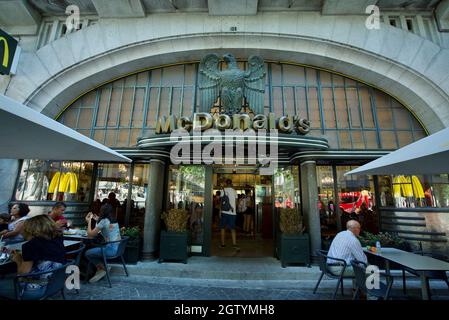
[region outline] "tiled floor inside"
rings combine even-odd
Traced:
[[[216,229],[212,232],[211,253],[212,256],[225,257],[246,257],[250,258],[267,257],[273,257],[273,239],[265,239],[259,234],[252,236],[242,232],[241,230],[237,230],[237,244],[240,250],[237,250],[232,247],[231,232],[226,229],[225,240],[226,248],[220,248],[221,241],[220,238],[220,231]]]

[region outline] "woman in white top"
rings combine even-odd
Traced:
[[[102,248],[97,246],[86,251],[85,256],[89,261],[89,262],[97,267],[96,273],[89,281],[90,283],[99,281],[101,279],[106,275],[105,265],[103,259],[103,250],[104,250],[106,257],[111,257],[117,254],[119,243],[115,241],[121,240],[120,229],[118,224],[113,216],[113,208],[110,204],[106,204],[101,207],[99,216],[95,215],[91,212],[85,217],[88,226],[87,229],[87,236],[92,239],[98,237],[100,232],[105,242],[115,242],[107,244]],[[92,229],[92,219],[96,220],[96,225]]]
[[[12,222],[8,224],[8,230],[3,230],[0,234],[2,236],[6,243],[11,243],[24,241],[24,238],[22,234],[23,229],[24,225],[24,221],[28,218],[28,214],[30,210],[27,204],[22,203],[18,203],[13,205],[11,209],[11,214],[10,212]]]

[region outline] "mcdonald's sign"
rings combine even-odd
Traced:
[[[0,74],[7,75],[11,73],[15,73],[15,69],[17,62],[20,49],[17,45],[19,43],[15,39],[2,30],[0,28]]]

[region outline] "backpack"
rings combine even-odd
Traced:
[[[223,211],[227,211],[227,212],[231,211],[233,212],[234,210],[230,204],[229,198],[225,191],[224,194],[221,199],[221,210]]]

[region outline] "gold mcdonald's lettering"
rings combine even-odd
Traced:
[[[0,37],[0,43],[2,40],[4,44],[4,48],[3,61],[2,63],[3,67],[7,68],[9,63],[9,46],[7,41],[6,38],[2,37]]]
[[[175,116],[171,114],[168,118],[168,119],[164,116],[158,119],[155,132],[156,134],[165,133],[169,133],[176,129],[177,120]]]

